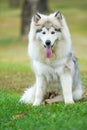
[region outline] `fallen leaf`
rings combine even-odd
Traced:
[[[18,118],[24,117],[26,115],[24,113],[21,113],[17,114],[12,116],[12,117],[14,120]]]

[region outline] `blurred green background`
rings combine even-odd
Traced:
[[[31,67],[30,61],[27,54],[27,49],[28,41],[22,38],[21,33],[21,22],[22,4],[23,4],[22,0],[20,6],[16,7],[11,7],[9,4],[9,0],[1,0],[0,3],[0,89],[5,89],[9,91],[19,92],[21,93],[24,89],[25,88],[32,84],[35,79]],[[70,29],[73,46],[77,59],[78,57],[79,66],[81,73],[81,77],[83,81],[83,83],[86,87],[87,81],[87,0],[72,0],[74,1],[68,0],[48,0],[48,4],[49,12],[46,13],[49,13],[59,10],[63,13],[66,19]]]

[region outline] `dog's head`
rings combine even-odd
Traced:
[[[67,27],[66,24],[65,20],[63,15],[58,11],[58,12],[51,14],[47,16],[48,15],[43,15],[39,13],[38,13],[35,15],[34,16],[32,20],[31,26],[33,26],[34,30],[33,34],[34,33],[35,35],[34,36],[35,40],[38,40],[43,45],[46,50],[46,57],[49,58],[52,56],[52,50],[55,45],[58,44],[59,41],[66,39],[66,32],[67,34],[67,31],[69,36],[69,32]]]

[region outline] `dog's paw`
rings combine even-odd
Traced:
[[[33,103],[33,106],[39,106],[40,104],[40,102],[36,101]]]
[[[70,101],[65,101],[65,104],[74,104],[74,101],[72,100],[68,100]]]

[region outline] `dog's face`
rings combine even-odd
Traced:
[[[64,20],[63,15],[59,12],[55,12],[57,13],[54,13],[50,15],[46,16],[47,15],[43,15],[38,13],[33,17],[32,22],[34,24],[33,29],[34,27],[35,34],[34,36],[35,40],[39,41],[40,44],[45,48],[46,52],[46,57],[49,58],[52,56],[52,51],[53,53],[52,49],[53,51],[54,45],[55,47],[57,43],[58,45],[58,42],[64,39],[66,30],[64,29],[63,20]]]
[[[39,31],[38,29],[36,33],[37,33],[36,37],[37,35],[37,39],[41,41],[44,46],[44,47],[49,46],[53,47],[56,41],[57,40],[61,39],[61,28],[57,28],[59,29],[52,27],[54,26],[50,26],[50,28],[44,27],[42,27]]]
[[[57,14],[50,15],[46,17],[47,16],[43,17],[43,16],[39,14],[35,14],[38,16],[34,16],[37,18],[34,18],[37,26],[38,28],[36,30],[36,38],[41,41],[45,48],[47,45],[51,45],[49,46],[53,47],[56,41],[56,40],[60,40],[61,38],[61,32],[62,28],[61,23],[59,23],[58,19],[61,20],[62,18],[62,14],[61,16],[60,12],[55,13]],[[55,21],[57,21],[57,25],[56,25]]]
[[[56,41],[61,39],[61,28],[55,28],[52,26],[51,26],[48,28],[45,26],[43,27],[39,30],[37,30],[36,34],[37,32],[36,38],[37,36],[37,39],[41,41],[41,45],[42,43],[45,48],[46,50],[46,55],[49,59],[52,55],[52,49],[56,43]]]

